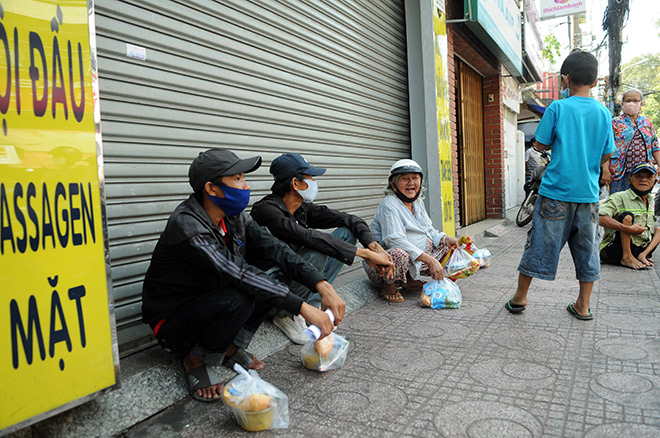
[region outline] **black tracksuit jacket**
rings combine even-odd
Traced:
[[[252,217],[261,225],[267,227],[272,234],[288,244],[296,252],[302,247],[315,250],[323,254],[336,259],[347,265],[351,265],[355,259],[356,246],[316,229],[326,229],[338,227],[345,227],[351,230],[353,234],[364,247],[375,241],[367,223],[360,217],[329,208],[325,206],[308,202],[304,202],[293,215],[289,212],[282,198],[272,193],[254,204],[251,213]]]
[[[224,237],[208,215],[199,201],[192,194],[189,199],[180,204],[172,214],[156,246],[143,284],[142,299],[142,317],[144,322],[154,324],[172,315],[177,309],[190,300],[211,291],[222,293],[225,288],[235,288],[251,296],[256,300],[266,302],[277,308],[282,308],[293,314],[299,314],[303,300],[289,291],[288,286],[271,278],[261,269],[245,260],[253,258],[261,263],[279,266],[287,278],[297,281],[313,290],[318,282],[324,279],[314,266],[307,262],[256,222],[246,213],[224,219],[227,231]]]

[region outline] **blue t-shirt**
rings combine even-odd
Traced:
[[[591,97],[573,96],[567,99],[553,101],[547,108],[536,130],[535,137],[540,143],[551,146],[552,154],[551,161],[543,177],[539,192],[542,196],[560,201],[580,203],[594,203],[599,201],[599,181],[601,156],[616,151],[610,114],[606,107]]]

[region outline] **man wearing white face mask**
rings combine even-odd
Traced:
[[[384,276],[392,276],[394,267],[390,258],[373,236],[366,222],[359,217],[314,203],[318,193],[318,185],[314,178],[324,174],[326,169],[312,166],[299,153],[288,153],[275,158],[270,167],[270,172],[276,179],[271,188],[272,193],[254,204],[251,214],[257,223],[268,228],[273,235],[286,243],[296,252],[315,266],[329,283],[333,282],[344,264],[348,265],[352,264],[356,256],[363,258],[367,263],[374,267]],[[273,318],[273,323],[279,328],[295,343],[304,344],[307,340],[303,332],[306,327],[304,320],[282,312]],[[314,304],[318,301],[318,295],[300,284],[300,288],[292,286],[292,291],[300,296],[307,302]],[[337,228],[331,234],[317,230]],[[365,248],[358,248],[355,244],[358,239]]]
[[[650,120],[640,114],[643,103],[643,96],[641,91],[636,89],[630,89],[623,93],[622,102],[623,114],[612,119],[612,125],[617,149],[608,161],[602,165],[602,184],[610,184],[610,193],[625,191],[630,187],[631,170],[637,165],[643,163],[648,163],[660,166],[660,146],[654,129]]]

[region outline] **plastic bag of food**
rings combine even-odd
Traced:
[[[479,263],[480,268],[487,268],[490,266],[491,258],[491,254],[489,250],[485,248],[481,248],[483,249],[476,249],[474,253],[472,255]]]
[[[444,266],[445,272],[445,276],[452,280],[468,277],[474,273],[479,269],[479,262],[472,256],[461,246],[457,247],[453,247],[448,257],[445,257],[446,263]]]
[[[236,363],[234,368],[239,374],[224,386],[222,398],[224,402],[231,410],[240,426],[244,429],[250,431],[260,431],[270,429],[287,429],[289,424],[288,397],[275,386],[261,379],[255,370],[247,371]]]
[[[323,372],[342,368],[346,358],[349,342],[342,336],[333,333],[320,340],[315,342],[311,341],[307,342],[301,349],[301,359],[306,368]]]
[[[461,236],[458,240],[458,246],[463,248],[464,249],[471,255],[477,250],[476,245],[475,247],[474,243],[470,237],[463,235],[465,236]]]
[[[449,280],[446,277],[441,280],[432,280],[424,285],[421,297],[421,304],[425,307],[430,307],[434,309],[456,308],[459,309],[462,301],[462,295],[457,284]]]

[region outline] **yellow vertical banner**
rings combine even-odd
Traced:
[[[444,0],[434,0],[433,20],[436,90],[437,106],[438,146],[439,154],[442,202],[443,231],[449,235],[455,235],[454,195],[453,183],[450,117],[449,87],[448,76],[448,53],[445,4]]]
[[[86,0],[0,0],[0,388],[0,432],[11,431],[77,404],[117,383],[118,363],[111,300],[109,296],[105,225],[102,209],[100,138],[95,110],[96,71],[93,67],[93,27],[88,24],[93,10]]]

